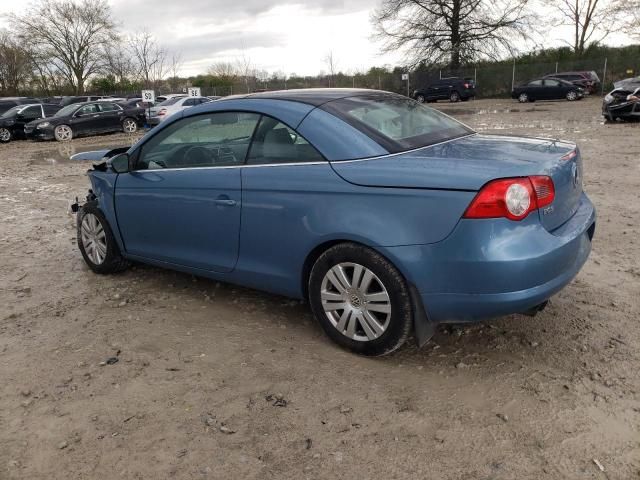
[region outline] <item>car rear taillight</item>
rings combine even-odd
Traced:
[[[160,116],[162,116],[166,114],[166,108],[165,110],[164,108],[159,111],[158,111],[157,115]]]
[[[465,83],[464,86],[465,89],[467,89],[471,88],[471,85],[469,83]]]
[[[533,176],[518,178],[499,179],[487,183],[478,193],[467,209],[463,217],[475,219],[486,218],[506,218],[516,221],[524,219],[529,213],[553,202],[555,195],[555,190],[552,178],[545,176]]]

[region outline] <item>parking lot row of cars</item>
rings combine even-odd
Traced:
[[[7,143],[14,139],[33,139],[66,141],[79,136],[121,131],[132,134],[145,125],[156,126],[171,114],[186,108],[215,100],[220,97],[195,97],[184,94],[171,94],[157,97],[157,104],[144,103],[140,97],[121,98],[97,96],[58,97],[43,99],[25,97],[4,99],[0,99],[0,143]]]
[[[511,97],[524,103],[537,100],[564,99],[571,101],[577,100],[586,95],[598,92],[601,86],[600,79],[595,71],[582,71],[580,72],[559,72],[530,80],[514,88]],[[466,101],[476,96],[476,83],[474,79],[467,77],[449,77],[432,80],[414,91],[413,98],[419,102],[432,102],[440,100],[447,100],[451,102]]]

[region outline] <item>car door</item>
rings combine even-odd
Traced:
[[[561,82],[557,80],[553,79],[545,79],[544,82],[543,95],[540,99],[558,99],[564,97],[563,88]]]
[[[152,136],[132,154],[133,167],[131,172],[119,175],[115,189],[115,206],[118,224],[126,252],[130,255],[165,263],[207,271],[228,272],[234,269],[238,256],[241,209],[241,168],[244,162],[251,138],[260,116],[256,114],[241,114],[230,112],[214,112],[183,118]]]
[[[101,123],[98,106],[95,104],[87,104],[82,106],[75,111],[70,121],[73,130],[75,135],[82,134],[87,134],[99,132]]]
[[[100,112],[100,121],[99,128],[103,131],[121,131],[121,124],[124,112],[122,108],[115,103],[107,102],[100,102],[98,105]]]
[[[23,133],[25,125],[30,122],[39,119],[43,117],[42,105],[33,105],[23,109],[17,116],[13,127],[14,133],[20,135]]]
[[[538,79],[529,82],[526,86],[524,90],[530,98],[535,99],[544,99],[543,80]]]

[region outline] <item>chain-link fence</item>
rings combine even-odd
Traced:
[[[263,91],[305,88],[326,88],[330,87],[379,89],[404,94],[411,94],[416,89],[438,78],[456,77],[473,78],[476,83],[477,98],[509,97],[513,86],[545,75],[565,72],[594,71],[601,81],[600,91],[595,94],[603,94],[612,89],[613,82],[631,76],[640,75],[640,57],[629,56],[610,60],[605,58],[545,63],[532,63],[520,61],[481,64],[454,71],[443,68],[420,69],[409,73],[409,81],[402,80],[403,71],[399,68],[389,71],[383,70],[363,73],[300,77],[281,79],[276,78],[261,80],[255,78],[239,79],[232,83],[223,85],[217,84],[215,78],[199,77],[182,82],[180,87],[172,89],[167,86],[156,89],[156,94],[185,92],[188,86],[200,87],[202,96],[223,96]],[[125,91],[95,92],[94,93],[122,96],[138,94],[138,90]]]

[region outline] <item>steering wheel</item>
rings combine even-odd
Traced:
[[[216,162],[216,157],[214,153],[210,150],[202,146],[196,145],[188,148],[184,151],[182,159],[182,163],[186,165],[212,165]]]

